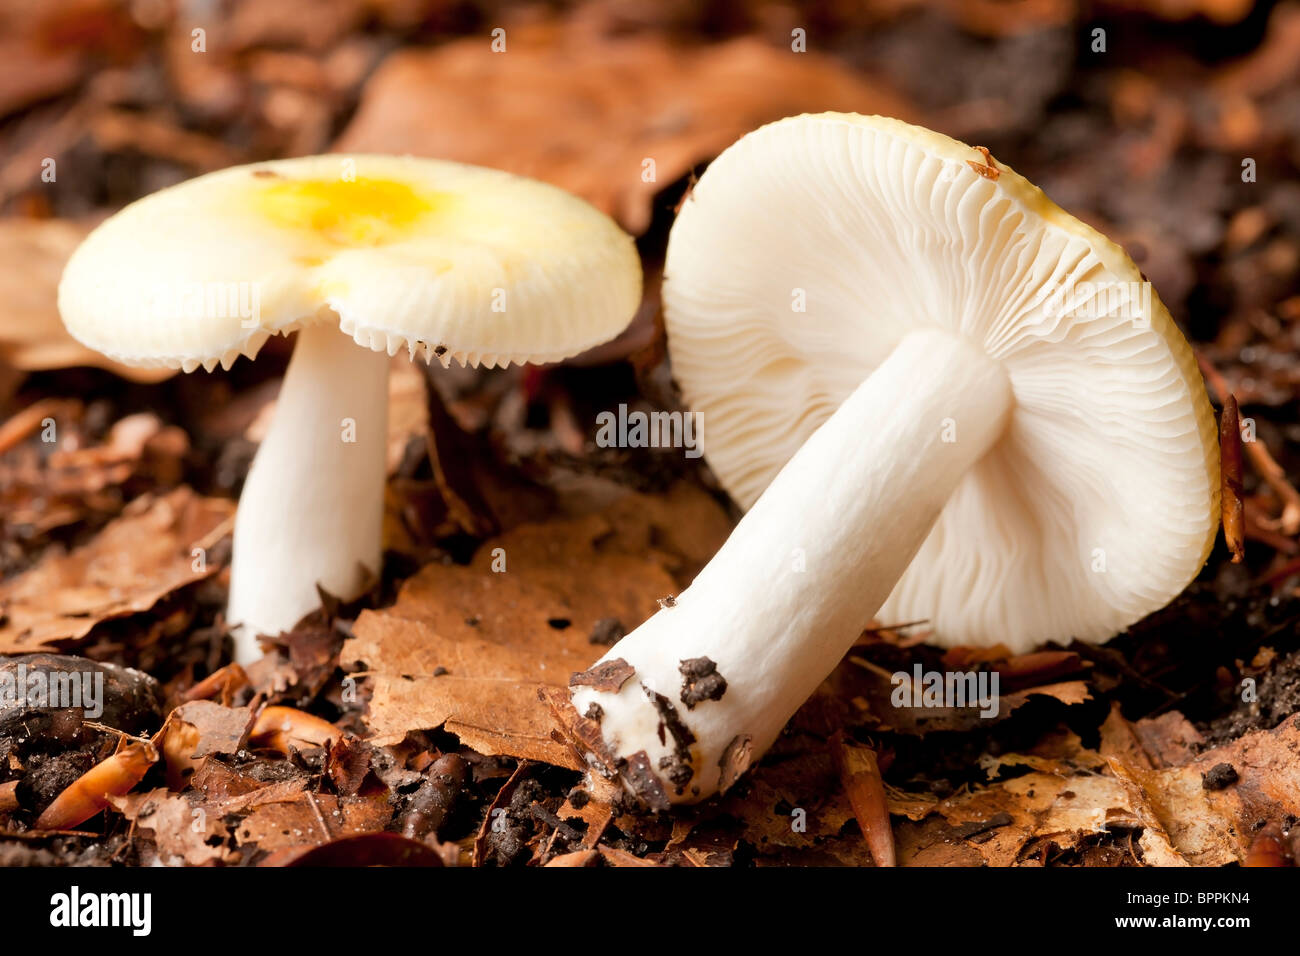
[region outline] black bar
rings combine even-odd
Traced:
[[[719,933],[733,949],[737,933],[792,930],[820,940],[851,928],[855,949],[903,935],[919,943],[931,932],[950,945],[954,934],[979,933],[986,942],[1039,934],[1044,941],[1088,940],[1100,935],[1155,940],[1173,931],[1183,941],[1190,934],[1224,945],[1260,932],[1294,939],[1295,876],[1251,869],[957,869],[624,869],[575,869],[545,875],[535,869],[292,869],[49,868],[0,870],[0,929],[7,944],[31,941],[89,942],[99,939],[126,946],[186,943],[205,937],[218,946],[238,946],[244,934],[265,926],[268,939],[331,942],[367,937],[387,947],[402,938],[427,942],[440,924],[471,930],[481,946],[492,948],[520,935],[567,944],[613,940],[627,932],[616,928],[623,920],[669,929],[669,936]],[[137,936],[131,926],[78,928],[51,925],[60,895],[70,904],[73,885],[84,908],[87,895],[149,893],[149,934]],[[1211,919],[1208,928],[1187,921]],[[1134,919],[1152,923],[1120,925]]]

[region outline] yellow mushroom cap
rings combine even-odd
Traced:
[[[89,347],[130,366],[227,367],[240,353],[253,358],[267,338],[311,323],[334,322],[360,345],[393,353],[403,347],[427,359],[489,365],[560,360],[617,335],[632,317],[640,301],[641,271],[634,243],[611,219],[561,189],[495,170],[443,161],[372,155],[322,155],[229,168],[171,187],[133,203],[100,225],[72,255],[58,291],[60,312],[71,334]]]

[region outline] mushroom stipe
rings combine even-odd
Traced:
[[[930,621],[932,643],[1030,649],[1048,641],[1104,641],[1177,596],[1206,561],[1218,524],[1220,477],[1215,421],[1191,351],[1164,307],[1121,248],[1066,213],[989,152],[889,118],[824,113],[779,121],[745,136],[714,161],[692,190],[670,233],[662,300],[673,370],[687,404],[707,422],[703,453],[723,486],[748,513],[688,588],[608,650],[638,677],[616,689],[571,687],[573,714],[559,721],[576,748],[648,803],[696,801],[726,788],[761,754],[874,618]],[[682,668],[705,658],[726,680],[715,697]],[[577,712],[601,713],[599,723],[575,724]]]
[[[410,358],[488,366],[561,360],[616,336],[630,321],[641,299],[641,266],[633,241],[606,216],[557,188],[494,170],[409,157],[329,155],[224,169],[143,198],[101,224],[72,255],[59,286],[59,308],[70,333],[85,344],[128,365],[226,369],[241,355],[252,359],[272,334],[299,334],[270,428],[249,471],[236,517],[227,619],[235,627],[237,660],[246,664],[260,656],[258,637],[288,630],[319,605],[319,590],[352,601],[380,568],[389,359],[404,347]]]

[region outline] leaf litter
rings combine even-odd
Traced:
[[[1300,218],[1293,185],[1299,129],[1288,106],[1300,45],[1294,4],[1277,5],[1259,37],[1234,31],[1236,55],[1193,65],[1160,28],[1180,5],[1114,9],[1145,54],[1080,78],[1060,44],[1077,25],[1071,4],[1036,4],[1010,19],[990,6],[868,4],[852,16],[828,7],[808,55],[786,54],[797,15],[781,5],[738,4],[710,20],[677,5],[595,3],[575,12],[505,12],[512,54],[495,58],[480,33],[441,12],[340,0],[312,19],[282,4],[235,2],[207,57],[187,56],[188,24],[163,8],[59,1],[3,33],[0,267],[0,646],[5,668],[103,668],[108,699],[100,723],[0,705],[0,852],[6,862],[222,865],[374,862],[398,865],[1292,865],[1297,857],[1300,673],[1294,396]],[[384,574],[359,602],[327,605],[275,641],[263,665],[233,667],[222,612],[232,508],[288,352],[272,342],[261,362],[209,377],[121,370],[70,341],[58,321],[54,287],[65,258],[95,220],[146,191],[237,160],[348,148],[405,151],[484,163],[543,178],[584,196],[640,235],[648,276],[657,275],[667,225],[699,167],[747,129],[789,113],[825,109],[890,112],[974,139],[1021,170],[1125,244],[1195,341],[1214,399],[1241,411],[1223,435],[1234,456],[1229,543],[1180,599],[1101,649],[1078,645],[1014,657],[999,649],[939,651],[925,643],[925,622],[871,625],[762,761],[719,799],[666,816],[638,812],[608,780],[584,777],[537,692],[560,693],[616,640],[691,582],[735,520],[705,468],[672,452],[597,448],[585,423],[619,401],[676,409],[653,287],[635,335],[562,368],[478,372],[393,365]],[[919,667],[997,673],[1003,690],[998,714],[892,705],[893,675]],[[1202,3],[1216,30],[1237,30],[1245,4]],[[1248,191],[1233,189],[1241,154],[1259,158],[1261,177]],[[923,63],[938,56],[963,83],[937,83]],[[59,162],[58,185],[38,181],[45,156]],[[96,31],[68,30],[89,15]]]

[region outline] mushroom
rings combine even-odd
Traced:
[[[655,807],[701,799],[725,788],[762,753],[872,620],[929,622],[935,643],[1030,648],[1047,641],[1104,641],[1175,597],[1205,563],[1218,525],[1218,456],[1213,415],[1192,354],[1168,313],[1121,248],[1054,205],[1035,187],[987,154],[930,131],[887,118],[827,114],[782,120],[743,137],[709,166],[671,228],[663,302],[674,371],[687,403],[703,416],[705,457],[727,491],[747,512],[723,546],[689,586],[571,683],[572,711],[558,707],[590,761]]]
[[[389,357],[404,347],[412,358],[486,366],[557,361],[609,339],[626,327],[640,301],[641,271],[633,241],[605,215],[557,188],[492,169],[407,157],[323,155],[225,169],[153,194],[125,208],[98,227],[72,255],[60,283],[59,308],[70,333],[89,347],[131,366],[228,368],[240,354],[253,358],[271,335],[299,333],[271,424],[245,481],[236,518],[228,611],[241,663],[258,657],[257,635],[287,630],[320,603],[318,588],[343,599],[353,599],[380,568]]]

